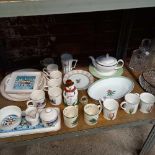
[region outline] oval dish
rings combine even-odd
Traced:
[[[102,79],[97,81],[91,85],[90,86],[88,89],[88,95],[92,98],[96,100],[98,100],[102,98],[106,97],[106,98],[119,99],[126,95],[126,94],[131,92],[133,90],[134,86],[134,82],[128,78],[123,76],[119,76],[121,77],[114,77],[106,79]]]

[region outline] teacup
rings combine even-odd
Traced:
[[[0,110],[0,129],[3,130],[11,130],[18,126],[20,124],[21,120],[22,111],[21,110],[19,107],[12,105],[11,106],[7,106],[1,109]]]
[[[48,91],[49,98],[52,105],[60,105],[62,101],[62,89],[58,87],[52,87],[54,88],[49,88]]]
[[[31,103],[36,107],[39,108],[44,108],[46,104],[45,101],[45,92],[42,90],[34,90],[30,95],[30,99],[31,100],[27,101],[27,105]]]
[[[105,119],[110,120],[114,120],[116,117],[119,106],[118,102],[116,100],[107,98],[108,99],[102,99],[98,101],[101,103],[103,102],[103,114]]]
[[[100,112],[101,114],[102,108],[102,104],[98,105],[90,103],[91,104],[88,104],[84,106],[84,119],[86,123],[86,124],[91,125],[95,125],[97,123],[99,116]]]
[[[48,91],[49,88],[56,87],[60,87],[61,85],[61,80],[59,79],[49,79],[48,81],[47,79],[47,84],[48,85],[44,86],[44,91]]]
[[[77,126],[78,122],[78,106],[76,105],[74,106],[70,106],[66,107],[63,111],[64,122],[65,124],[68,128],[72,128],[76,126]]]
[[[140,96],[140,111],[144,113],[148,113],[151,112],[155,102],[155,96],[150,93],[143,92],[145,93],[141,93]]]
[[[62,72],[58,71],[53,71],[49,73],[50,74],[47,74],[46,78],[48,79],[46,80],[53,79],[57,79],[61,81],[62,84]]]
[[[58,69],[58,65],[56,64],[49,64],[47,67],[43,68],[43,74],[44,72],[47,76],[50,72],[54,71],[57,71]]]
[[[46,67],[50,64],[53,64],[54,63],[54,59],[49,57],[45,58],[44,59],[40,61],[40,64],[45,67]]]
[[[39,114],[37,108],[32,105],[28,105],[27,110],[26,108],[25,115],[26,115],[25,118],[30,124],[31,126],[35,126],[39,124]]]
[[[121,108],[126,112],[130,114],[135,114],[137,112],[138,106],[140,102],[140,99],[138,94],[130,93],[128,94],[126,94],[125,97],[125,101],[120,104]]]

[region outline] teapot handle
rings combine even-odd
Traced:
[[[117,64],[121,63],[121,65],[119,65],[115,68],[116,70],[122,68],[124,65],[124,61],[121,59],[119,59]]]

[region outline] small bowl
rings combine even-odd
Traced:
[[[21,118],[22,112],[20,108],[16,106],[7,106],[1,109],[0,110],[0,129],[3,130],[11,130],[18,126],[20,124],[21,120]]]

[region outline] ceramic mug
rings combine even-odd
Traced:
[[[47,76],[50,72],[54,71],[57,71],[58,69],[58,65],[56,64],[49,64],[48,66],[43,68],[43,74],[44,72]]]
[[[47,81],[47,85],[45,86],[44,87],[44,91],[48,91],[49,88],[56,87],[60,87],[62,82],[60,79],[50,79]]]
[[[76,126],[77,126],[78,122],[78,106],[76,105],[74,106],[70,106],[66,107],[63,111],[64,122],[67,127],[72,128]]]
[[[52,105],[60,105],[62,101],[62,89],[58,87],[52,87],[54,88],[49,88],[48,91],[49,98]]]
[[[37,108],[32,105],[27,105],[27,110],[26,108],[25,115],[26,115],[25,118],[31,125],[31,126],[35,126],[39,124],[39,114]]]
[[[44,108],[46,104],[45,101],[45,92],[42,90],[34,90],[30,95],[30,99],[31,100],[27,101],[27,105],[30,105],[30,103],[36,107],[39,108]]]
[[[62,84],[62,72],[58,71],[53,71],[48,74],[46,75],[48,76],[44,76],[48,79],[47,80],[53,79],[57,79],[61,81]]]
[[[144,113],[148,113],[151,112],[155,102],[155,96],[150,93],[143,92],[145,93],[141,93],[140,96],[140,111]]]
[[[84,108],[84,119],[86,123],[86,124],[91,125],[95,125],[97,123],[99,116],[100,112],[101,114],[102,109],[102,105],[100,102],[100,105],[98,105],[90,103],[90,104],[85,105]]]
[[[54,59],[49,57],[45,58],[44,59],[40,61],[40,64],[45,67],[46,67],[50,64],[53,64],[54,63]]]
[[[103,103],[103,114],[105,119],[110,120],[114,120],[116,118],[117,114],[117,113],[119,106],[118,102],[116,100],[107,98],[108,99],[102,99],[98,101],[101,103]]]
[[[78,60],[77,59],[73,59],[72,55],[67,53],[65,53],[61,55],[61,60],[63,72],[65,74],[69,72],[70,71],[75,68]]]
[[[140,98],[138,94],[134,93],[136,94],[132,93],[128,93],[130,94],[126,94],[125,97],[125,101],[120,104],[121,108],[126,112],[130,114],[135,114],[137,112],[138,106],[140,102]]]

